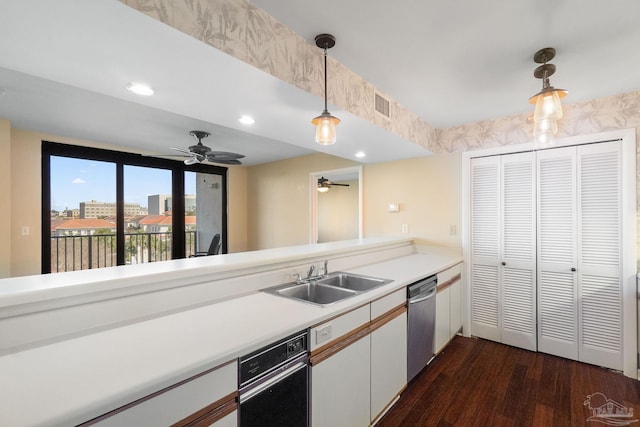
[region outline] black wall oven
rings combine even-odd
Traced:
[[[270,426],[293,427],[305,427],[309,425],[308,418],[309,397],[307,332],[304,331],[286,338],[243,357],[239,361],[239,427]]]

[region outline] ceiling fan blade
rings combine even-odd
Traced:
[[[170,147],[170,149],[186,154],[190,156],[194,154],[191,152],[180,148]]]
[[[332,183],[331,183],[328,185],[333,186],[342,186],[349,187],[349,184]]]
[[[236,159],[244,158],[245,156],[241,154],[228,152],[216,151],[211,151],[206,154],[207,159],[210,160]]]
[[[236,159],[208,159],[206,160],[212,163],[222,164],[233,165],[240,165],[243,163]]]
[[[191,165],[200,163],[200,162],[196,156],[194,156],[184,160],[184,164],[187,165]]]

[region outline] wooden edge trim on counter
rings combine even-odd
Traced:
[[[437,285],[437,292],[439,292],[449,287],[455,283],[457,281],[461,279],[461,275],[462,274],[458,273],[450,279],[443,283]]]
[[[171,427],[207,427],[220,420],[237,409],[238,405],[237,400],[238,392],[236,391],[212,403],[181,420],[171,425]]]
[[[311,352],[309,360],[310,365],[314,366],[326,359],[337,353],[348,346],[369,334],[369,330],[370,322],[364,324],[343,336]]]
[[[386,313],[371,321],[370,325],[369,332],[372,332],[388,323],[389,322],[407,312],[407,307],[405,303],[393,309]]]
[[[234,359],[230,361],[204,371],[200,373],[157,391],[153,393],[131,402],[104,414],[77,425],[77,427],[84,427],[93,425],[105,419],[127,410],[144,402],[185,384],[210,373],[223,367],[236,362],[236,360]]]

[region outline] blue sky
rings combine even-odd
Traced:
[[[102,202],[115,202],[116,197],[115,176],[115,163],[51,156],[51,208],[60,211],[66,208],[77,209],[80,202],[95,200]],[[154,194],[171,194],[171,172],[167,170],[129,166],[125,166],[124,171],[125,203],[138,203],[143,207],[147,207],[147,196]],[[195,194],[195,173],[187,173],[185,194]]]

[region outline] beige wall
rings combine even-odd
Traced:
[[[335,186],[328,191],[317,195],[317,207],[318,243],[352,239],[357,239],[359,235],[359,180],[337,180],[333,182],[350,185],[348,187],[340,186]]]
[[[0,278],[10,277],[11,253],[11,203],[12,188],[11,181],[11,134],[10,123],[8,120],[0,119],[0,204],[3,208],[0,211],[0,241]]]
[[[0,119],[0,202],[5,201],[2,205],[9,208],[0,210],[0,230],[3,236],[11,236],[0,243],[0,256],[10,248],[10,256],[2,257],[0,264],[0,277],[10,277],[39,274],[41,269],[41,140],[123,151],[122,147],[11,128],[9,121]],[[246,167],[229,167],[228,182],[229,211],[228,215],[229,251],[237,252],[246,250]],[[21,230],[24,225],[30,228],[30,236],[21,236]],[[6,127],[10,133],[10,142],[5,141]],[[2,179],[6,173],[7,179]]]
[[[357,162],[320,153],[249,167],[247,183],[248,249],[254,250],[303,244],[309,243],[309,207],[310,203],[309,186],[309,173],[354,166],[359,164]]]
[[[414,237],[419,243],[461,247],[460,229],[461,217],[461,153],[451,153],[364,166],[363,180],[364,190],[364,237],[379,236],[402,235],[402,224],[408,224],[408,235]],[[390,203],[399,203],[399,212],[387,212]],[[450,226],[456,227],[456,235],[450,235]]]
[[[460,247],[461,197],[461,153],[452,153],[364,166],[363,177],[364,237],[403,235],[401,229],[402,224],[409,224],[408,234],[421,243]],[[308,243],[309,229],[309,172],[353,166],[358,163],[322,154],[315,154],[248,168],[248,212],[249,246],[251,250]],[[400,203],[400,212],[390,214],[386,209],[389,203]],[[451,224],[456,227],[456,235],[449,234]]]
[[[227,223],[228,229],[228,253],[243,252],[248,250],[247,231],[247,168],[238,166],[230,166],[228,170],[228,205],[227,209],[228,219]]]

